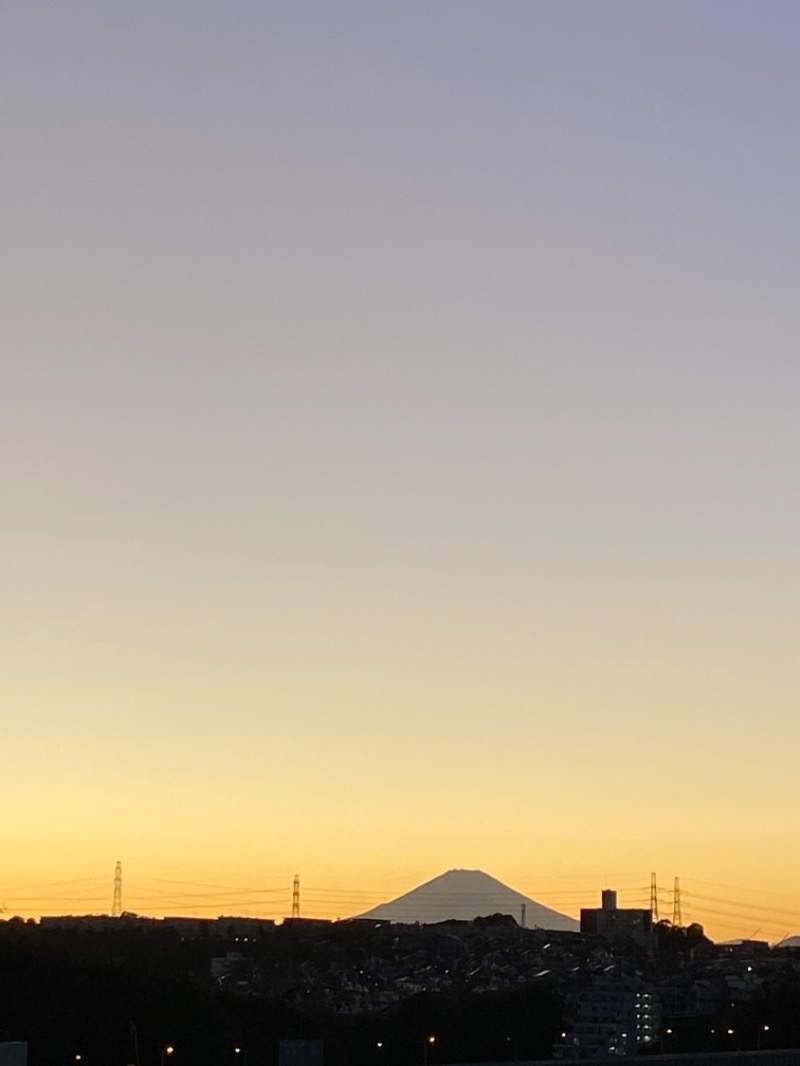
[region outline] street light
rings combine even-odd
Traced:
[[[436,1041],[436,1037],[433,1035],[429,1035],[426,1040],[424,1044],[424,1053],[423,1062],[424,1066],[427,1066],[428,1062],[428,1054],[429,1050],[435,1045]]]
[[[174,1054],[174,1048],[172,1045],[168,1045],[161,1049],[161,1066],[165,1066],[165,1062]]]

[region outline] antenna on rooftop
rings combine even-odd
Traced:
[[[121,862],[117,860],[115,868],[112,905],[112,917],[120,917],[122,913],[122,871]]]
[[[680,888],[679,877],[674,877],[673,902],[673,914],[672,923],[673,927],[682,927],[681,898],[681,892]]]
[[[292,918],[300,918],[300,882],[299,875],[295,874],[293,881],[292,904]]]
[[[653,922],[658,922],[659,918],[658,905],[657,882],[657,876],[655,872],[651,873],[650,892],[650,909]]]

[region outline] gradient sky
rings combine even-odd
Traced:
[[[2,522],[1,899],[19,913],[27,887],[99,877],[109,888],[116,858],[146,877],[246,886],[288,884],[294,872],[319,889],[318,914],[357,910],[358,892],[392,896],[453,866],[480,868],[572,914],[607,884],[646,887],[651,869],[698,886],[683,908],[715,934],[800,932],[798,756],[800,277],[800,7],[792,0],[357,0],[23,2],[2,12]],[[704,880],[722,885],[706,896],[748,901],[743,914],[700,900]]]

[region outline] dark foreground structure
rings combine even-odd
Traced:
[[[626,1066],[800,1066],[800,1049],[782,1049],[769,1051],[743,1051],[681,1054],[682,1055],[654,1055],[625,1057]],[[450,1064],[450,1066],[553,1066],[553,1060],[533,1060],[523,1061],[514,1060],[492,1063],[468,1063]],[[617,1057],[591,1060],[599,1066],[607,1066],[620,1061]]]
[[[276,1066],[302,1048],[321,1047],[325,1066],[447,1066],[451,1064],[628,1062],[664,1066],[800,1066],[800,952],[751,941],[715,946],[697,925],[684,929],[657,922],[646,941],[625,933],[616,914],[607,935],[526,929],[506,914],[420,926],[354,920],[334,923],[298,919],[280,925],[233,917],[212,922],[92,917],[43,922],[0,921],[0,1027],[11,1041],[28,1041],[30,1066],[78,1063],[84,1066]]]

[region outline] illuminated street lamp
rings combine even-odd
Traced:
[[[432,1049],[436,1042],[436,1037],[433,1035],[429,1035],[426,1039],[424,1045],[424,1051],[423,1062],[424,1066],[427,1066],[429,1049]]]
[[[161,1066],[165,1066],[165,1062],[169,1060],[174,1053],[175,1048],[171,1045],[167,1045],[166,1047],[162,1048],[161,1053]]]

